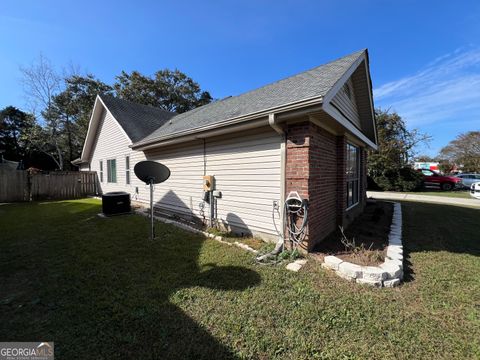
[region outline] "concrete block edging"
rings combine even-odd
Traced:
[[[376,287],[393,287],[398,286],[403,278],[403,256],[402,233],[402,213],[400,203],[394,202],[392,221],[388,238],[389,243],[386,253],[386,257],[384,263],[378,266],[362,266],[350,263],[334,256],[325,256],[322,267],[333,271],[339,276],[350,281]]]
[[[237,241],[233,242],[226,242],[222,236],[212,234],[193,227],[183,223],[161,217],[154,215],[154,219],[161,222],[175,226],[189,232],[200,234],[219,242],[229,246],[235,246],[247,251],[251,252],[258,255],[258,251],[245,244],[241,243]],[[142,210],[135,210],[136,215],[137,214],[145,217],[149,217],[149,214]]]

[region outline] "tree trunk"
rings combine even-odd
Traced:
[[[55,145],[58,157],[58,162],[57,162],[60,171],[63,171],[64,164],[63,163],[63,156],[61,152],[61,150],[57,143]]]
[[[69,168],[71,168],[71,161],[75,160],[72,158],[73,152],[73,148],[70,124],[69,116],[67,114],[66,118],[66,122],[65,122],[67,133],[68,142],[69,152]]]

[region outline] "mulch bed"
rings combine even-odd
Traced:
[[[392,218],[393,212],[393,204],[389,202],[382,202],[378,201],[374,203],[367,203],[364,212],[355,219],[344,231],[347,241],[352,246],[348,247],[341,242],[343,237],[340,229],[331,234],[315,247],[314,252],[316,257],[323,261],[323,257],[327,255],[334,255],[341,259],[355,264],[367,266],[375,266],[384,262]]]

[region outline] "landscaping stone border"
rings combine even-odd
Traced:
[[[233,242],[226,242],[222,236],[212,234],[201,230],[183,223],[161,217],[154,215],[154,219],[161,222],[172,225],[187,231],[195,233],[200,234],[213,239],[229,246],[236,246],[244,250],[247,250],[257,255],[258,251],[245,244],[241,243],[237,241]],[[147,217],[150,215],[143,210],[137,209],[134,213]]]
[[[322,265],[324,268],[335,271],[337,275],[350,281],[376,287],[391,287],[398,286],[403,278],[403,257],[402,234],[402,213],[400,203],[393,202],[394,206],[389,236],[388,238],[389,244],[387,248],[386,257],[384,263],[379,266],[362,266],[350,263],[334,256],[326,256]]]
[[[298,272],[307,262],[309,260],[305,259],[298,259],[294,261],[288,264],[287,263],[286,269],[294,272]]]

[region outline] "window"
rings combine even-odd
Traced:
[[[107,182],[110,183],[115,183],[117,182],[116,173],[116,160],[114,159],[110,159],[112,160],[107,160]]]
[[[431,177],[435,177],[440,175],[436,172],[431,170],[426,169],[422,169],[421,171],[424,176]]]
[[[355,205],[359,202],[359,148],[351,144],[347,143],[346,166],[347,197],[347,209]]]
[[[130,161],[129,156],[126,156],[125,160],[125,164],[126,174],[125,172],[126,178],[126,184],[130,184]]]
[[[99,162],[99,168],[100,182],[103,182],[103,162],[101,159]]]

